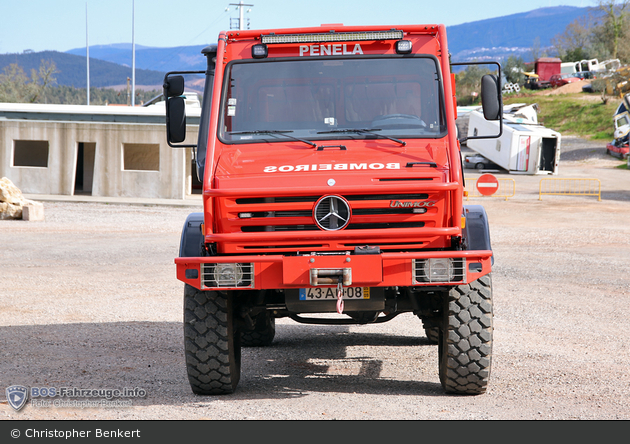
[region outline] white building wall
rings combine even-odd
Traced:
[[[74,194],[79,143],[95,143],[95,153],[91,195],[96,196],[121,197],[136,197],[182,199],[190,192],[190,149],[172,148],[166,142],[165,124],[117,123],[74,121],[63,121],[0,119],[0,176],[9,178],[25,194],[54,194],[70,195]],[[48,167],[34,167],[14,166],[13,161],[14,140],[44,140],[49,141]],[[124,144],[158,144],[159,171],[136,170],[132,171],[123,169]],[[197,125],[189,125],[185,144],[195,144],[197,139]],[[89,174],[89,169],[83,172]]]

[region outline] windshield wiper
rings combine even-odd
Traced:
[[[259,134],[266,134],[273,135],[278,134],[307,144],[314,147],[318,146],[313,142],[286,134],[294,131],[289,130],[255,130],[253,131],[244,131],[228,132],[228,134],[233,135]]]
[[[360,128],[354,129],[338,129],[326,131],[318,132],[317,134],[342,133],[357,133],[359,134],[366,133],[374,135],[378,137],[385,138],[396,142],[401,144],[402,146],[406,146],[406,142],[386,135],[382,134],[375,133],[375,131],[382,131],[382,129],[376,128],[372,129]]]

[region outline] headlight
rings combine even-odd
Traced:
[[[450,282],[453,278],[453,267],[450,259],[446,258],[433,258],[426,261],[424,265],[424,277],[430,282]]]
[[[213,277],[217,287],[237,287],[243,280],[243,271],[240,264],[230,263],[224,263],[220,264],[216,264],[214,268]]]
[[[454,283],[466,281],[466,258],[430,258],[428,259],[412,259],[413,277],[414,283]]]
[[[241,288],[254,288],[254,278],[255,268],[254,263],[201,263],[201,289],[234,287]]]

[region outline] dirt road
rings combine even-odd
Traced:
[[[196,208],[45,202],[45,222],[0,221],[0,419],[329,419],[378,420],[401,419],[630,419],[630,274],[630,171],[614,168],[622,162],[605,156],[603,144],[565,138],[559,177],[594,177],[602,179],[602,202],[593,197],[537,196],[540,176],[509,176],[517,181],[517,195],[507,201],[495,198],[479,198],[468,201],[484,205],[489,215],[495,260],[493,271],[495,326],[493,366],[488,393],[478,396],[448,396],[442,392],[437,373],[437,348],[426,341],[420,321],[412,315],[400,316],[389,323],[363,326],[304,326],[289,320],[278,320],[276,340],[270,348],[244,348],[242,378],[235,395],[203,398],[191,393],[184,368],[182,325],[182,283],[176,280],[173,259],[178,253],[180,232],[187,214]],[[144,397],[130,398],[132,406],[27,405],[17,413],[6,402],[4,387],[13,386],[95,389],[139,388],[147,393]]]

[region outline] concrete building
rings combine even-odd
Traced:
[[[0,103],[0,177],[8,177],[23,193],[32,194],[71,195],[80,194],[109,197],[136,197],[174,199],[182,199],[196,191],[196,175],[192,162],[192,150],[188,148],[172,148],[167,144],[166,137],[164,101],[144,107],[24,104]],[[196,144],[200,111],[196,95],[187,95],[187,144]]]

